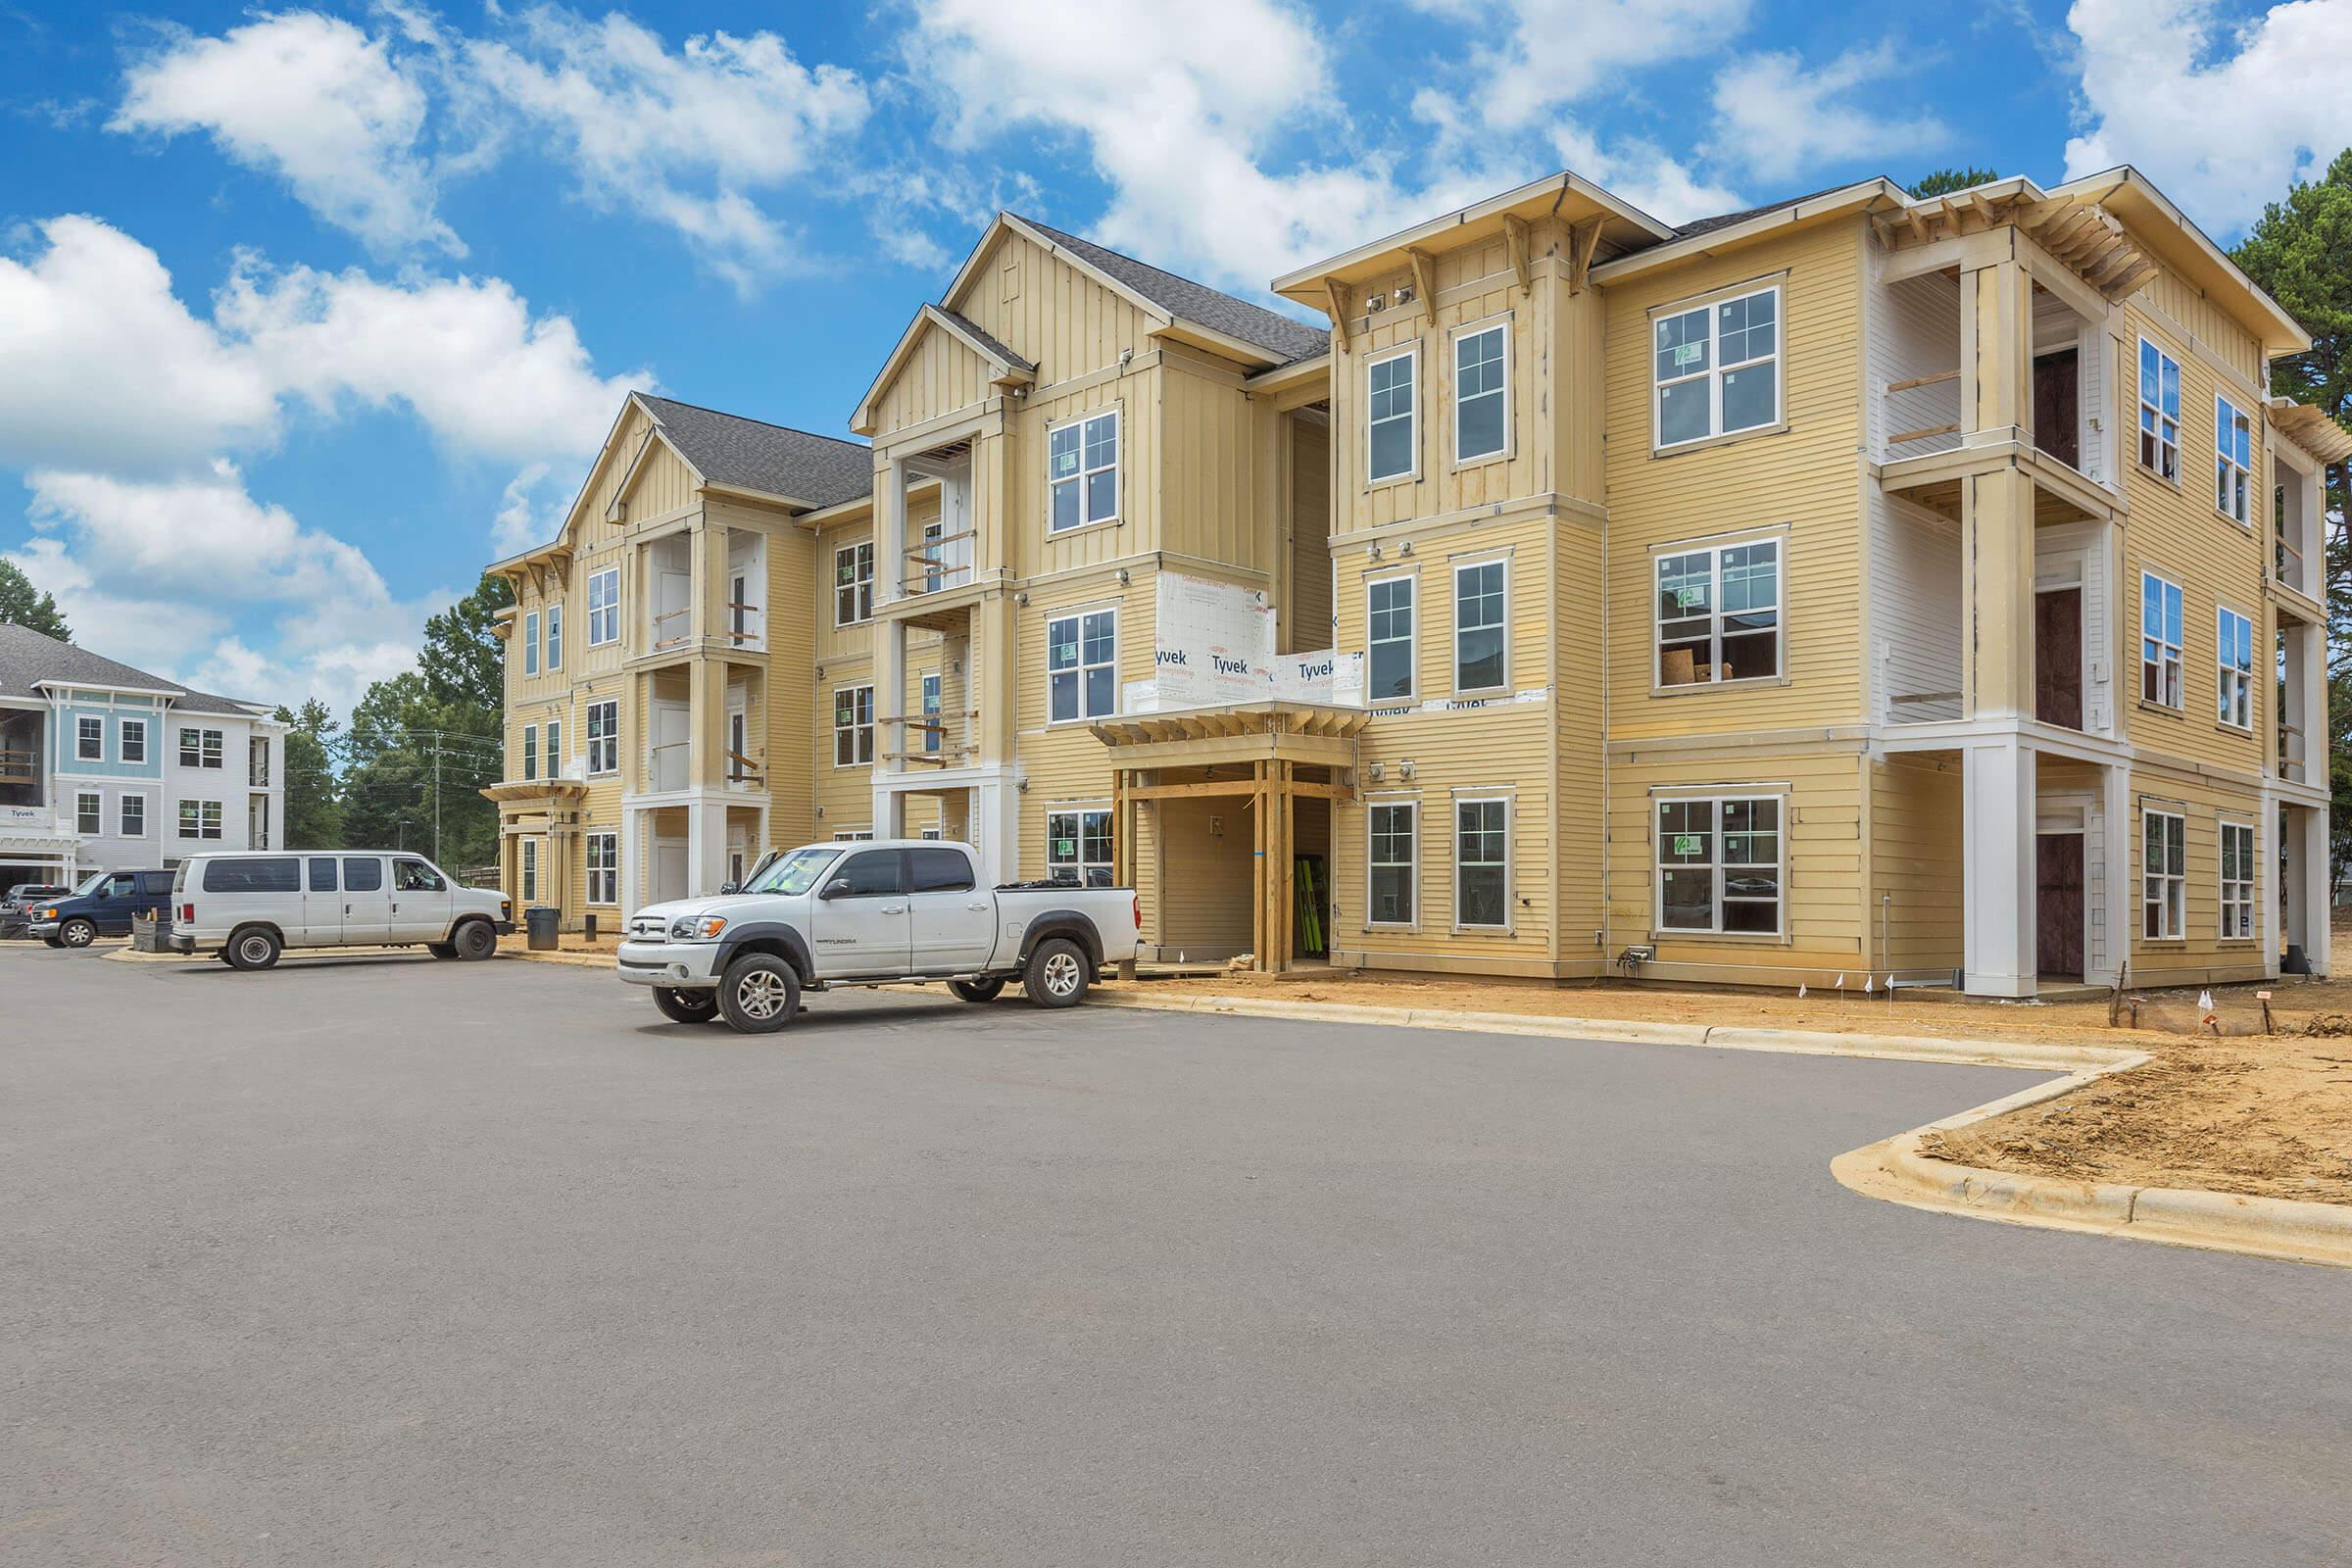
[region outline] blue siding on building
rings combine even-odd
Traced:
[[[151,699],[122,697],[112,707],[81,701],[70,701],[58,713],[51,729],[50,767],[57,774],[92,778],[154,780],[162,778],[163,725]],[[146,755],[143,762],[123,761],[122,723],[126,719],[146,724]],[[79,721],[86,717],[100,721],[101,757],[94,761],[78,756]]]

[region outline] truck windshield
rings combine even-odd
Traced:
[[[744,887],[743,892],[760,894],[801,895],[813,888],[822,872],[839,855],[839,850],[826,846],[812,846],[796,850],[782,856],[754,876]]]

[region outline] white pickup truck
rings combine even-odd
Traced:
[[[977,855],[965,844],[920,839],[823,843],[793,849],[765,860],[739,891],[647,906],[629,917],[617,956],[618,976],[651,989],[662,1012],[680,1023],[723,1020],[741,1032],[771,1032],[785,1027],[799,1011],[801,992],[836,986],[945,980],[966,1002],[990,1002],[1015,977],[1031,1002],[1054,1008],[1076,1004],[1104,967],[1133,958],[1141,909],[1132,890],[1049,881],[989,889],[979,885]]]

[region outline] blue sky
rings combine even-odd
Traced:
[[[468,587],[487,561],[551,531],[628,385],[833,434],[917,303],[937,294],[993,208],[1004,205],[1244,293],[1282,270],[1540,174],[1570,167],[1667,220],[1686,219],[1870,175],[1968,163],[2049,181],[2132,161],[2226,242],[2288,182],[2352,140],[2352,100],[2334,79],[2352,53],[2352,0],[2262,6],[2153,0],[1907,8],[1815,0],[1442,0],[1312,8],[1296,0],[913,0],[877,6],[351,4],[270,9],[172,4],[128,9],[0,1],[0,546],[66,605],[84,644],[164,673],[255,699],[347,703],[371,679],[408,667],[423,616]]]

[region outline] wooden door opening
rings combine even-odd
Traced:
[[[2037,449],[2080,469],[2080,442],[2079,351],[2071,348],[2038,356],[2034,360],[2033,394],[2034,440]]]
[[[2084,832],[2076,829],[2036,834],[2036,897],[2037,969],[2041,975],[2080,978],[2084,974]]]
[[[2035,715],[2040,721],[2082,729],[2082,589],[2077,586],[2042,590],[2035,594],[2034,647],[2035,655]]]

